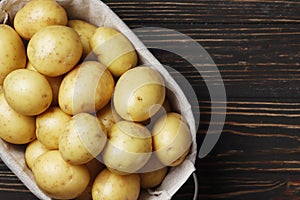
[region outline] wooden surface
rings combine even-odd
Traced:
[[[221,74],[225,84],[228,101],[228,108],[225,126],[219,141],[211,153],[203,159],[198,159],[196,164],[199,187],[198,199],[264,199],[277,200],[286,199],[291,200],[300,198],[300,27],[300,1],[292,0],[198,0],[143,1],[135,0],[108,0],[104,1],[132,28],[145,27],[162,27],[172,29],[188,35],[201,44],[209,53],[215,62]],[[210,99],[205,82],[185,60],[171,53],[155,49],[150,49],[162,63],[173,67],[184,75],[190,82],[197,94],[200,106],[201,120],[197,141],[200,147],[209,123],[219,123],[211,121]],[[8,170],[4,164],[0,162],[0,199],[35,199],[33,195],[26,189],[13,173]],[[173,199],[192,199],[194,187],[190,178]],[[172,45],[172,36],[167,35],[162,39]],[[212,75],[210,79],[212,83],[219,84],[219,80]],[[154,44],[158,42],[153,36],[153,40],[147,42]],[[158,37],[164,36],[163,32],[158,32]],[[197,106],[195,102],[191,104]]]

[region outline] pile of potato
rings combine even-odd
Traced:
[[[191,135],[187,124],[180,114],[173,111],[166,95],[166,89],[163,77],[155,70],[148,66],[137,66],[139,62],[137,53],[128,39],[121,33],[111,27],[99,27],[79,19],[69,19],[66,10],[53,0],[32,0],[17,12],[12,26],[0,24],[0,137],[7,142],[18,145],[26,143],[25,159],[28,166],[32,171],[37,185],[49,196],[56,199],[127,199],[131,200],[138,199],[141,189],[156,188],[167,174],[169,167],[180,165],[190,151]]]

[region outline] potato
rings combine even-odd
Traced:
[[[93,200],[137,200],[139,195],[140,189],[140,178],[138,174],[123,175],[118,175],[111,173],[109,170],[105,169],[96,177],[92,189],[92,196]]]
[[[69,71],[77,64],[81,57],[83,48],[79,37],[77,33],[71,28],[66,26],[58,25],[52,25],[44,28],[35,33],[28,43],[27,52],[28,58],[31,63],[37,71],[47,76],[53,77],[62,75]]]
[[[148,129],[142,125],[137,123],[126,121],[121,121],[114,124],[110,130],[108,134],[109,139],[105,148],[103,151],[103,160],[108,169],[113,172],[119,174],[123,174],[134,173],[145,165],[149,159],[152,153],[152,140],[151,135]]]
[[[136,51],[131,43],[123,34],[116,30],[108,27],[98,27],[90,40],[90,46],[96,55],[98,55],[98,60],[102,63],[107,66],[109,70],[113,75],[114,77],[118,77],[131,68],[136,67],[138,59]]]
[[[42,75],[37,72],[31,70],[25,69],[19,69],[13,71],[7,75],[5,79],[3,84],[4,88],[5,97],[9,105],[20,114],[26,115],[30,116],[37,115],[45,111],[51,104],[53,95],[52,93],[52,89],[47,79]]]
[[[38,157],[34,163],[32,170],[35,180],[37,184],[46,194],[55,199],[71,199],[75,198],[81,194],[86,188],[89,182],[90,178],[88,169],[85,165],[81,165],[77,166],[69,164],[63,160],[58,150],[51,150]]]
[[[90,174],[90,180],[89,184],[85,190],[81,195],[76,198],[76,200],[92,200],[92,186],[94,181],[97,176],[105,167],[101,162],[96,159],[94,159],[92,160],[85,165],[88,167]]]
[[[51,85],[52,91],[53,96],[51,105],[53,106],[57,106],[58,104],[58,96],[59,88],[61,84],[63,77],[63,76],[52,77],[48,77],[46,76],[47,79],[50,85]],[[26,69],[31,69],[29,70],[37,71],[30,62],[27,62]]]
[[[85,57],[91,52],[91,48],[90,47],[89,42],[91,38],[95,32],[97,27],[94,25],[88,22],[81,20],[69,20],[67,25],[75,30],[78,34],[80,38],[83,48],[83,57]]]
[[[122,119],[115,111],[114,106],[110,103],[108,103],[104,108],[100,109],[97,113],[97,119],[101,121],[105,128],[107,133],[108,133],[113,125],[117,122],[122,120]]]
[[[1,45],[0,52],[0,85],[2,85],[5,77],[12,71],[18,69],[25,68],[26,62],[26,53],[24,45],[20,37],[16,32],[14,29],[7,25],[1,24],[0,27],[0,47]]]
[[[31,0],[22,8],[16,13],[14,20],[14,26],[16,30],[24,39],[28,40],[39,30],[47,26],[52,25],[66,25],[68,20],[67,14],[63,7],[62,7],[54,0]]]
[[[142,188],[146,189],[155,187],[161,184],[161,183],[165,177],[167,173],[168,169],[168,167],[163,167],[163,168],[153,171],[142,173],[138,174],[140,175],[141,183],[141,188]]]
[[[161,75],[156,71],[149,67],[141,66],[129,70],[122,75],[116,84],[114,93],[113,100],[115,107],[116,112],[123,118],[127,120],[132,121],[141,122],[146,120],[153,116],[161,107],[164,101],[165,97],[165,92],[164,81]]]
[[[115,83],[112,76],[105,66],[98,62],[94,61],[88,61],[82,63],[66,75],[63,80],[60,87],[59,92],[59,105],[64,112],[74,115],[82,112],[95,113],[105,106],[110,100],[113,93]]]
[[[162,163],[168,166],[176,166],[182,163],[189,151],[192,141],[191,133],[187,124],[184,120],[181,115],[177,113],[172,112],[165,115],[158,119],[158,120],[154,125],[152,132],[153,138],[153,144],[154,150],[157,156]]]
[[[25,150],[25,159],[26,163],[30,170],[31,169],[32,169],[34,162],[39,156],[48,151],[49,151],[49,149],[37,140],[35,140],[28,144]]]
[[[71,164],[76,165],[84,164],[90,161],[99,154],[100,154],[104,147],[106,143],[107,139],[104,126],[102,125],[96,117],[87,113],[80,113],[75,115],[74,115],[67,125],[63,132],[60,136],[59,141],[59,151],[61,154],[63,159],[67,162]]]
[[[0,92],[0,137],[4,140],[11,143],[16,144],[24,144],[28,143],[32,141],[36,138],[35,133],[35,117],[27,116],[18,113],[13,109],[7,103],[3,92]]]
[[[51,107],[43,113],[37,116],[36,119],[36,136],[39,141],[49,149],[53,150],[58,149],[59,138],[71,118],[71,116],[62,111],[59,107]]]

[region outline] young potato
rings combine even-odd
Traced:
[[[96,159],[94,159],[92,160],[85,165],[88,167],[90,174],[90,180],[89,184],[85,190],[81,195],[76,198],[76,200],[92,200],[92,186],[94,181],[97,176],[105,167],[101,162]]]
[[[123,118],[129,121],[141,122],[146,120],[153,116],[161,107],[164,101],[165,97],[165,92],[164,81],[161,75],[156,71],[149,67],[141,66],[129,70],[122,75],[116,84],[113,99],[113,104],[114,102],[116,112]]]
[[[103,151],[103,160],[108,169],[113,172],[119,174],[123,174],[134,173],[145,165],[149,159],[152,153],[152,141],[151,134],[147,128],[142,125],[133,122],[125,121],[119,121],[113,125],[108,134],[109,139],[105,148]]]
[[[97,112],[97,119],[101,121],[105,128],[107,133],[108,133],[113,125],[117,122],[122,120],[122,118],[116,113],[113,105],[111,104],[113,103],[108,103],[105,107],[101,109]]]
[[[67,14],[63,7],[62,7],[54,0],[31,0],[22,8],[16,13],[14,20],[14,26],[16,30],[24,39],[28,40],[39,30],[47,26],[52,25],[66,25],[68,20]]]
[[[9,105],[19,113],[21,114],[30,116],[37,115],[45,111],[51,104],[53,95],[52,93],[52,89],[48,81],[44,76],[37,72],[31,70],[25,69],[19,69],[13,71],[7,75],[5,79],[3,84],[4,88],[5,97]]]
[[[153,171],[142,173],[138,174],[140,175],[141,183],[141,188],[142,188],[146,189],[155,187],[161,184],[161,183],[165,177],[167,173],[168,169],[168,167],[163,167],[163,168]]]
[[[59,141],[59,151],[65,161],[71,164],[76,165],[84,164],[90,161],[99,154],[100,154],[104,147],[107,139],[104,126],[102,125],[96,117],[90,114],[86,113],[80,113],[75,115],[74,115],[67,125],[63,132],[60,136]]]
[[[96,177],[92,189],[92,196],[93,200],[137,200],[139,196],[140,190],[140,178],[138,174],[123,175],[118,175],[111,173],[109,170],[105,169]]]
[[[25,68],[26,62],[26,53],[24,45],[20,37],[16,32],[14,29],[9,26],[4,24],[0,24],[0,47],[1,45],[0,52],[0,85],[2,85],[5,78],[11,71],[22,68]]]
[[[53,77],[63,75],[69,71],[77,64],[81,57],[83,48],[79,37],[77,33],[71,28],[66,26],[58,25],[52,25],[44,28],[35,33],[28,43],[27,52],[28,58],[30,62],[34,67],[37,71],[47,76]]]
[[[27,116],[18,113],[13,109],[7,103],[3,92],[0,92],[0,137],[4,140],[10,143],[15,144],[24,144],[28,143],[32,141],[36,138],[35,131],[35,117]]]
[[[47,77],[46,75],[46,77],[48,81],[51,86],[53,95],[51,106],[57,106],[58,104],[58,96],[59,88],[61,84],[63,77],[64,76],[51,77]],[[30,62],[27,62],[26,69],[31,69],[29,70],[37,71]]]
[[[57,199],[72,199],[78,197],[86,188],[90,180],[90,177],[88,169],[85,165],[81,165],[75,166],[76,165],[71,165],[63,160],[58,150],[51,150],[46,152],[37,158],[35,161],[32,169],[35,180],[38,186],[48,195],[52,198]]]
[[[58,149],[59,138],[71,118],[71,116],[62,111],[59,107],[51,107],[43,113],[37,116],[36,119],[36,136],[39,141],[49,149],[53,150]]]
[[[91,51],[91,49],[89,43],[89,42],[91,38],[95,32],[97,27],[94,25],[88,22],[81,20],[69,20],[67,25],[75,30],[78,34],[80,38],[83,48],[83,58],[87,56]]]
[[[48,151],[49,151],[49,149],[37,140],[35,140],[28,144],[25,150],[25,159],[26,163],[30,170],[31,169],[32,169],[34,162],[39,156]]]
[[[192,142],[191,134],[189,128],[184,120],[181,115],[177,113],[172,112],[165,115],[158,119],[158,121],[154,125],[152,132],[153,138],[153,144],[154,150],[157,156],[162,163],[167,166],[176,166],[182,163],[184,159],[188,153]]]
[[[116,30],[108,27],[100,27],[96,29],[94,34],[90,40],[90,46],[96,55],[98,55],[98,60],[102,63],[107,66],[109,70],[113,75],[114,77],[118,77],[131,68],[136,67],[138,59],[136,51],[131,43],[123,34]]]
[[[95,113],[105,106],[110,100],[113,93],[115,83],[112,76],[105,66],[98,62],[94,61],[86,61],[81,64],[74,69],[65,76],[61,84],[59,91],[59,96],[58,98],[61,109],[65,112],[69,114],[74,115],[82,112]]]

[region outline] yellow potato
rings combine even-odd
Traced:
[[[58,96],[59,88],[61,84],[63,77],[64,76],[50,77],[46,76],[47,79],[50,85],[51,85],[53,96],[51,105],[53,106],[57,106],[58,104]],[[26,69],[31,69],[29,70],[37,71],[29,61],[26,66]]]
[[[14,109],[21,114],[30,116],[37,115],[45,111],[51,104],[53,95],[52,93],[52,89],[47,79],[42,75],[37,72],[31,70],[25,69],[19,69],[13,71],[7,75],[5,79],[3,84],[4,88],[5,97],[9,105]]]
[[[123,175],[118,175],[111,173],[108,169],[104,169],[97,177],[94,182],[92,189],[92,196],[93,200],[137,200],[139,196],[140,190],[140,178],[138,174]]]
[[[85,165],[88,167],[90,174],[90,180],[89,184],[86,189],[80,196],[75,199],[78,200],[92,200],[92,186],[94,181],[97,176],[105,167],[101,162],[96,159],[94,159],[92,160]]]
[[[31,39],[28,44],[27,51],[28,58],[30,62],[34,67],[37,71],[47,76],[53,77],[62,75],[69,71],[77,64],[81,57],[83,48],[79,37],[77,33],[71,28],[66,26],[58,25],[52,25],[44,28],[38,31]]]
[[[83,57],[85,57],[91,52],[91,48],[90,47],[89,42],[91,38],[95,32],[97,27],[94,25],[88,22],[81,20],[69,20],[68,22],[68,26],[74,29],[78,34],[80,38],[83,48]]]
[[[59,141],[59,151],[65,161],[71,164],[76,165],[84,164],[90,161],[95,157],[99,155],[103,149],[106,143],[107,139],[104,126],[102,125],[96,117],[87,113],[80,113],[75,115],[74,115],[67,125],[63,132],[60,136]]]
[[[90,178],[88,168],[84,165],[77,166],[71,165],[64,161],[61,156],[58,150],[51,150],[38,157],[35,161],[32,169],[36,183],[46,194],[55,199],[72,199],[77,197],[85,190],[88,185]]]
[[[28,40],[39,30],[47,26],[52,25],[66,25],[68,20],[67,14],[63,7],[62,7],[54,0],[31,0],[22,8],[16,13],[14,20],[14,26],[16,30],[24,39]]]
[[[161,162],[167,166],[176,166],[182,163],[189,151],[192,141],[191,133],[187,124],[184,120],[181,115],[177,113],[172,112],[165,115],[158,119],[158,120],[154,125],[152,132],[153,138],[153,144],[154,150],[157,156]]]
[[[136,51],[131,43],[123,34],[116,30],[108,27],[100,27],[96,29],[94,34],[90,40],[90,46],[96,55],[98,55],[98,60],[102,63],[107,66],[110,71],[113,75],[113,76],[118,77],[131,68],[136,67],[138,59]]]
[[[113,125],[117,122],[122,120],[122,118],[116,113],[114,108],[112,104],[110,103],[108,103],[104,108],[100,109],[97,113],[97,119],[101,121],[105,128],[107,133],[108,133]]]
[[[32,169],[34,162],[39,156],[48,151],[49,151],[49,149],[37,140],[35,140],[28,144],[25,150],[25,159],[26,163],[30,170],[31,169]]]
[[[20,37],[15,31],[14,29],[7,25],[1,24],[0,27],[0,47],[1,45],[0,52],[0,85],[2,85],[4,79],[11,71],[22,68],[25,68],[26,62],[26,53],[24,45]]]
[[[167,173],[168,169],[168,167],[163,167],[163,168],[153,171],[142,173],[139,174],[141,179],[141,188],[142,188],[146,189],[155,187],[161,184],[161,183],[165,177]]]
[[[152,140],[151,135],[147,128],[140,124],[135,123],[126,121],[121,121],[114,124],[110,130],[108,134],[109,139],[105,148],[103,151],[103,160],[105,164],[109,169],[111,171],[118,174],[122,174],[133,173],[142,168],[146,164],[150,157],[152,153]]]
[[[116,84],[113,99],[115,107],[116,112],[123,118],[130,121],[134,121],[141,122],[146,120],[153,116],[161,107],[164,101],[165,97],[165,92],[164,81],[161,75],[156,71],[149,67],[141,66],[129,70],[122,75]]]
[[[37,139],[49,149],[54,150],[54,149],[58,149],[59,137],[61,135],[65,128],[71,118],[71,116],[62,111],[59,107],[50,107],[50,108],[41,114],[36,117],[36,135]]]
[[[8,105],[4,96],[4,92],[0,92],[0,137],[4,140],[11,143],[16,144],[24,144],[28,143],[32,141],[36,138],[35,133],[35,117],[27,116],[22,115],[18,113]]]
[[[105,66],[98,62],[92,61],[88,61],[82,63],[66,75],[63,80],[60,87],[59,92],[59,104],[62,110],[67,113],[72,115],[83,112],[95,113],[105,106],[110,100],[113,93],[114,87],[114,80],[112,76]]]

